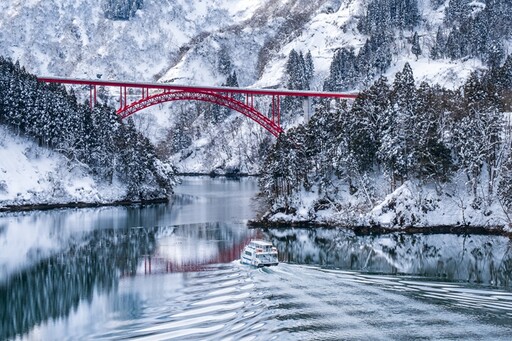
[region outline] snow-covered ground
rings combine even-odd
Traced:
[[[37,146],[34,142],[12,134],[9,130],[0,125],[0,208],[6,206],[52,204],[63,204],[76,202],[93,203],[106,203],[121,200],[126,197],[126,186],[115,182],[111,185],[97,182],[80,166],[65,159],[62,155]]]
[[[421,185],[416,181],[408,181],[388,195],[384,196],[382,200],[369,204],[363,196],[356,196],[348,194],[348,186],[340,182],[338,187],[340,193],[334,202],[325,203],[323,207],[318,204],[326,199],[313,188],[310,192],[303,190],[288,198],[288,206],[293,209],[287,213],[281,212],[282,203],[278,203],[273,207],[274,211],[267,212],[264,219],[271,222],[284,223],[290,223],[325,224],[333,226],[375,226],[392,229],[402,229],[414,227],[465,226],[491,228],[502,228],[506,232],[512,232],[512,221],[498,201],[494,200],[489,204],[482,202],[475,206],[475,198],[469,194],[462,181],[456,181],[442,185]]]

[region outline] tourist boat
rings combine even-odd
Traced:
[[[247,245],[246,245],[242,252],[240,261],[242,264],[246,264],[258,267],[278,265],[278,255],[277,248],[272,245],[272,243],[264,241],[258,240],[253,240]]]

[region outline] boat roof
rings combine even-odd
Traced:
[[[261,246],[272,246],[272,243],[270,242],[265,241],[261,240],[253,240],[252,239],[251,244],[253,244]]]

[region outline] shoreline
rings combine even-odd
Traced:
[[[141,204],[146,204],[165,203],[169,202],[169,198],[157,198],[159,199],[141,200],[119,200],[111,202],[75,202],[52,204],[35,204],[13,205],[8,205],[0,207],[0,213],[22,212],[35,211],[44,211],[56,209],[67,208],[91,208],[102,207],[125,206]]]
[[[168,203],[173,195],[172,193],[169,197],[146,200],[118,200],[110,202],[89,202],[81,201],[62,203],[47,204],[43,203],[35,204],[30,204],[10,205],[0,206],[0,213],[28,212],[31,211],[43,211],[66,208],[90,208],[101,207],[124,206],[143,204],[147,204]],[[247,174],[243,173],[235,174],[190,173],[177,173],[176,177],[199,177],[197,176],[205,177],[218,178],[222,177],[234,180],[238,178],[251,177],[257,177],[258,175]]]
[[[333,229],[344,229],[353,231],[357,235],[382,235],[396,233],[402,233],[410,235],[417,234],[447,234],[470,235],[490,235],[507,237],[512,239],[512,232],[506,231],[504,226],[497,226],[491,227],[471,225],[449,225],[427,226],[423,227],[419,226],[408,226],[395,228],[391,227],[385,227],[377,225],[369,226],[357,225],[359,226],[344,226],[337,224],[319,223],[312,221],[276,222],[265,220],[250,220],[246,223],[248,228],[277,229],[312,229],[316,228]]]

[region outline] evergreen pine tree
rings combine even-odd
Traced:
[[[414,32],[414,34],[412,40],[412,44],[411,51],[416,57],[417,60],[419,56],[420,55],[422,54],[421,45],[420,47],[419,37],[417,32]]]
[[[361,172],[369,171],[377,164],[377,160],[376,156],[381,144],[382,133],[385,128],[386,119],[383,115],[388,111],[390,104],[390,91],[389,86],[385,77],[381,77],[378,81],[373,84],[369,89],[361,93],[355,101],[349,116],[347,124],[348,143],[348,147],[353,156]]]
[[[309,50],[305,57],[305,61],[304,68],[305,78],[308,90],[310,88],[310,84],[312,79],[314,75],[314,65],[311,53]]]
[[[459,24],[465,20],[471,14],[469,5],[472,0],[450,0],[446,9],[445,22],[450,25]]]
[[[106,0],[103,4],[103,8],[106,19],[119,20],[128,20],[135,15],[136,11],[143,8],[143,0]]]
[[[393,187],[409,178],[413,171],[414,155],[416,144],[413,131],[417,121],[415,109],[416,95],[416,91],[412,69],[407,62],[402,71],[396,74],[391,95],[391,105],[386,114],[385,130],[383,132],[382,143],[379,152],[379,157],[383,162],[386,167],[391,178],[391,183]]]
[[[436,38],[433,46],[430,52],[430,57],[433,59],[439,59],[445,57],[446,39],[443,32],[443,28],[440,26],[436,34]]]
[[[341,49],[335,52],[332,62],[331,62],[329,75],[324,84],[324,91],[340,92],[350,90],[356,83],[358,73],[356,64],[357,63],[355,54],[353,50]]]

